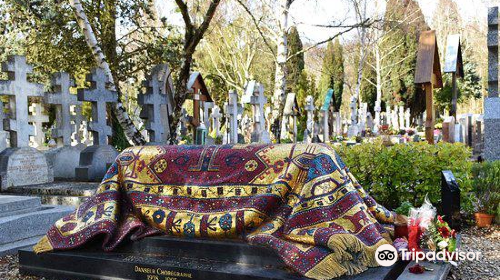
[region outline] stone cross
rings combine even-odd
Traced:
[[[151,74],[143,83],[145,89],[144,93],[139,94],[138,99],[138,104],[142,106],[141,117],[147,120],[146,121],[145,127],[148,133],[150,142],[157,143],[165,142],[170,134],[169,127],[168,110],[169,102],[169,98],[167,94],[163,93],[165,91],[163,82],[162,81],[162,75],[164,75],[165,65],[158,65],[153,68]]]
[[[400,124],[398,120],[398,107],[396,106],[393,107],[395,108],[391,111],[392,113],[392,121],[391,121],[395,130],[398,131],[400,130]]]
[[[34,142],[35,149],[36,148],[42,148],[45,142],[45,134],[43,130],[43,123],[45,123],[49,122],[49,117],[43,113],[43,107],[41,104],[37,103],[31,103],[33,104],[28,108],[31,113],[32,114],[28,116],[28,121],[32,123],[35,129]]]
[[[74,87],[74,81],[70,78],[69,73],[56,73],[52,79],[52,85],[54,89],[54,93],[47,93],[44,98],[45,103],[55,105],[56,107],[56,121],[57,125],[55,129],[52,130],[52,137],[56,138],[59,143],[66,146],[71,146],[71,139],[72,135],[75,130],[72,126],[71,121],[73,120],[72,116],[71,107],[77,107],[81,106],[81,102],[77,100],[77,96],[70,93],[70,87]],[[80,116],[76,118],[81,118]]]
[[[266,129],[266,125],[264,107],[267,102],[267,99],[264,94],[264,89],[263,85],[253,80],[247,84],[246,88],[245,93],[242,99],[242,103],[246,103],[251,104],[252,108],[253,122],[254,126],[251,138],[252,142],[270,143],[270,136]]]
[[[366,121],[367,125],[366,125],[368,130],[370,130],[373,134],[374,128],[374,122],[373,117],[371,113],[372,112],[368,112],[367,114]]]
[[[203,119],[202,121],[206,126],[208,128],[212,126],[210,120],[210,109],[213,109],[215,105],[214,106],[214,102],[202,101],[203,115]]]
[[[220,119],[221,119],[223,115],[220,113],[220,109],[216,104],[213,109],[210,116],[212,128],[212,131],[215,131],[216,137],[219,137],[220,135]]]
[[[8,73],[8,80],[4,81],[0,81],[0,95],[7,95],[12,97],[9,98],[10,108],[14,110],[13,116],[15,117],[4,121],[4,130],[11,132],[11,147],[29,147],[29,136],[34,134],[33,126],[28,123],[28,101],[29,97],[39,97],[43,96],[43,85],[29,82],[27,78],[28,74],[32,73],[33,66],[26,64],[26,58],[22,56],[10,56],[6,62],[2,63],[2,71]]]
[[[107,113],[106,107],[107,103],[116,103],[118,98],[116,91],[112,91],[108,89],[108,77],[102,68],[95,68],[91,74],[87,75],[87,81],[91,83],[90,89],[78,89],[78,100],[91,102],[92,108],[92,120],[89,124],[89,131],[91,131],[93,136],[93,145],[108,145],[108,136],[112,136],[112,131],[111,127],[107,125],[106,113]]]
[[[384,123],[390,127],[392,126],[391,111],[391,109],[389,105],[387,103],[386,107],[385,118],[385,122],[387,123]]]
[[[368,104],[364,102],[363,101],[360,105],[359,124],[360,131],[363,136],[366,130],[366,122],[368,110]]]
[[[293,140],[294,144],[296,142],[297,134],[297,117],[299,113],[299,110],[296,99],[296,93],[288,93],[286,97],[285,106],[283,112],[283,116],[280,137],[282,139],[286,139],[288,136],[287,132],[291,131],[293,135]],[[293,125],[292,129],[290,129],[290,118],[292,118]]]
[[[230,90],[229,93],[229,101],[225,103],[225,112],[227,117],[229,121],[229,125],[228,129],[229,135],[228,142],[232,144],[238,143],[238,115],[242,114],[243,108],[238,102],[238,96],[236,90]]]
[[[73,121],[73,132],[71,135],[71,145],[75,146],[76,145],[81,144],[79,143],[87,144],[84,140],[89,137],[88,136],[88,132],[86,136],[85,134],[84,136],[84,128],[83,130],[84,121],[86,122],[83,115],[82,114],[82,106],[70,106],[71,114]]]
[[[351,118],[349,127],[348,132],[348,137],[357,136],[359,132],[359,130],[357,120],[358,116],[357,105],[357,99],[355,96],[351,96],[350,105],[351,114]]]
[[[304,132],[304,141],[307,143],[312,143],[313,140],[315,136],[314,110],[315,110],[314,101],[313,97],[309,94],[306,98],[305,103],[306,103],[305,108],[306,113],[307,111],[306,129]]]

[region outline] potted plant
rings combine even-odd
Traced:
[[[472,187],[474,195],[473,200],[476,212],[475,214],[476,224],[479,227],[486,227],[490,226],[494,218],[500,203],[500,161],[494,162],[487,162],[475,164],[472,169]]]

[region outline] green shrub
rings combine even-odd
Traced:
[[[500,161],[491,162],[477,163],[473,165],[472,169],[471,190],[472,188],[475,211],[495,215],[500,209]]]
[[[416,206],[421,205],[426,194],[428,194],[430,201],[435,205],[440,204],[441,171],[451,169],[461,188],[461,201],[463,209],[470,211],[471,207],[470,190],[471,150],[462,144],[441,143],[434,145],[430,145],[424,142],[417,143],[399,144],[389,147],[382,145],[382,141],[377,140],[373,143],[366,143],[348,147],[344,145],[335,148],[358,181],[380,203],[391,209],[397,208],[402,202],[407,201]]]

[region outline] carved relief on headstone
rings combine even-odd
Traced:
[[[220,137],[221,135],[220,129],[221,119],[223,116],[220,112],[220,108],[216,105],[215,105],[210,115],[211,130],[212,132],[215,131],[215,135],[216,137]]]

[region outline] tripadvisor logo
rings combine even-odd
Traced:
[[[394,264],[395,264],[398,259],[398,255],[397,251],[395,247],[389,244],[385,244],[378,247],[375,253],[375,258],[377,262],[380,266],[388,267],[393,265]]]

